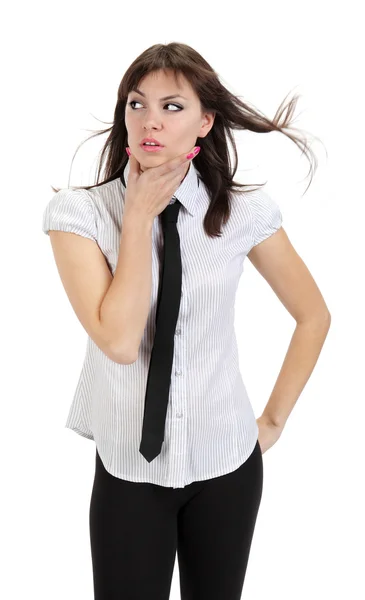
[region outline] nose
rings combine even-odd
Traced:
[[[160,127],[154,121],[150,120],[147,120],[143,126],[145,133],[147,133],[150,131],[156,131],[160,130]]]
[[[147,131],[151,129],[158,130],[160,129],[161,125],[159,118],[150,111],[149,112],[147,108],[146,115],[143,127]]]

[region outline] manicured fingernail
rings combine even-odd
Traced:
[[[200,150],[200,147],[198,146],[193,150],[194,151],[190,153],[185,157],[188,159],[192,158],[198,154]]]
[[[126,151],[129,157],[131,154],[129,147],[126,147]]]

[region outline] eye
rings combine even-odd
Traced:
[[[168,103],[164,105],[167,106],[174,106],[179,110],[177,111],[168,111],[171,112],[177,112],[181,110],[183,110],[183,108],[176,104],[170,103]],[[128,103],[134,111],[135,110],[137,110],[131,105],[136,103],[138,104],[142,104],[139,101],[133,100],[132,101]]]

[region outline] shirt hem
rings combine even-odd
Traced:
[[[200,482],[204,481],[225,475],[231,473],[239,468],[251,455],[256,445],[258,438],[256,438],[252,448],[245,459],[241,455],[237,460],[237,456],[235,463],[226,469],[222,469],[214,474],[209,474],[203,477],[189,481],[182,485],[175,483],[168,484],[141,478],[136,478],[132,476],[124,474],[120,474],[118,475],[111,471],[107,471],[114,477],[122,479],[136,483],[149,483],[163,487],[177,489],[182,489],[191,484],[195,482]],[[104,465],[105,469],[108,470],[106,466]]]
[[[175,483],[169,484],[163,483],[142,478],[136,478],[132,476],[124,474],[120,474],[118,475],[108,470],[104,464],[105,469],[112,475],[117,478],[137,483],[150,483],[168,488],[178,489],[182,489],[195,482],[199,482],[218,477],[231,473],[239,468],[249,458],[253,451],[258,440],[258,436],[257,436],[251,449],[246,458],[243,458],[242,455],[236,456],[235,463],[226,469],[221,469],[217,472],[205,476],[185,483],[186,484],[180,485]],[[93,434],[90,434],[74,426],[66,425],[65,427],[88,439],[94,440],[97,447]]]

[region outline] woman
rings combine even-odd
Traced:
[[[247,129],[258,132],[280,131],[301,147],[301,139],[285,131],[294,103],[290,103],[286,119],[271,121],[227,91],[207,62],[188,45],[175,43],[151,46],[130,65],[119,87],[113,125],[101,156],[108,152],[105,180],[92,186],[56,190],[44,213],[43,231],[49,234],[60,277],[75,312],[88,335],[87,351],[66,426],[96,443],[96,468],[90,506],[90,529],[95,599],[168,599],[177,551],[182,600],[238,600],[241,596],[263,485],[263,455],[279,438],[288,417],[314,367],[330,325],[330,313],[315,282],[285,234],[279,205],[259,186],[251,192],[234,182],[230,168],[227,135],[237,156],[231,129]],[[265,278],[297,323],[284,363],[271,396],[261,416],[256,420],[239,369],[234,324],[234,298],[246,255]]]

